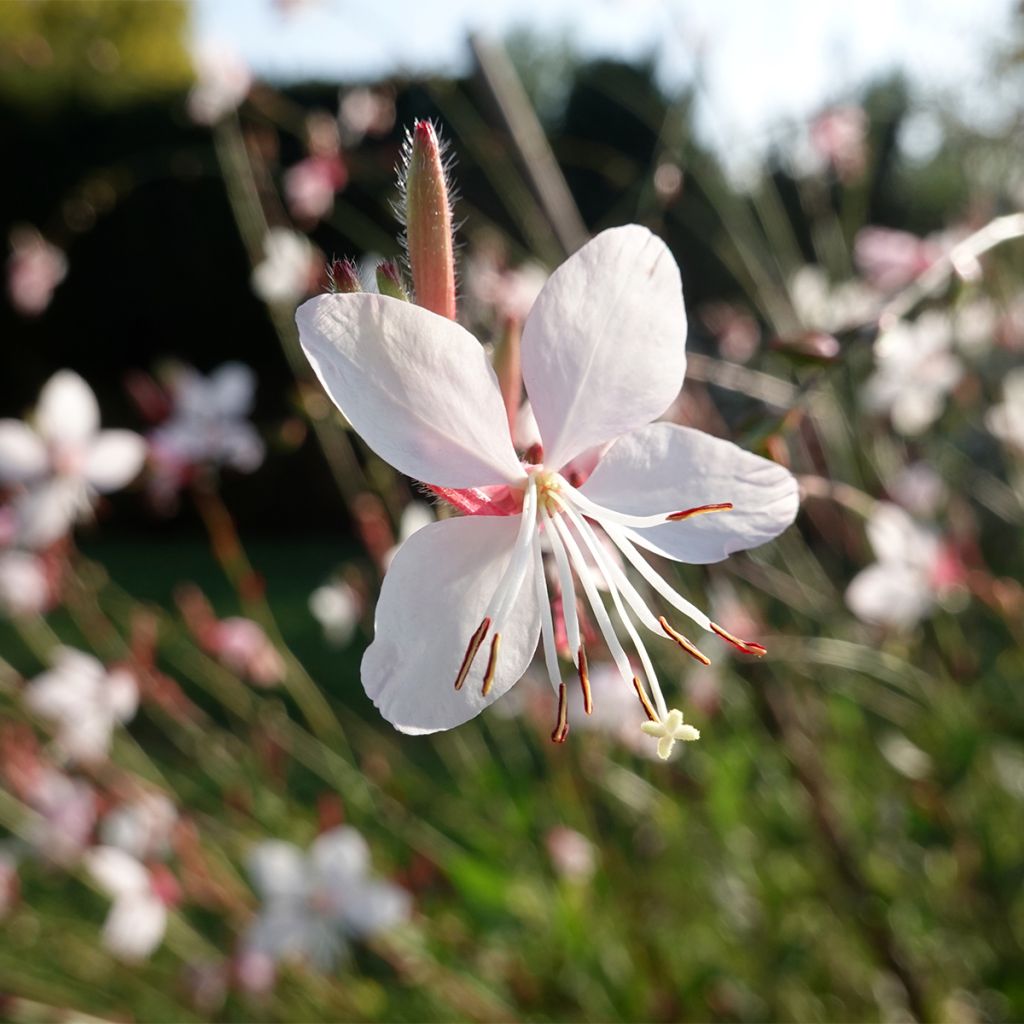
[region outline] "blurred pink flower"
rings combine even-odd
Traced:
[[[265,990],[273,983],[271,965],[283,961],[301,962],[319,971],[329,971],[346,952],[347,940],[372,938],[407,921],[411,912],[411,897],[403,888],[372,875],[369,848],[364,838],[351,826],[338,826],[319,835],[306,852],[291,843],[278,840],[263,841],[252,850],[247,861],[250,879],[262,903],[260,912],[243,937],[240,960],[249,985]]]
[[[283,681],[287,672],[284,660],[262,627],[253,620],[241,617],[231,617],[217,621],[210,626],[204,638],[204,646],[227,667],[237,674],[262,687],[271,687]]]
[[[964,582],[966,571],[950,545],[933,529],[922,526],[896,505],[880,501],[867,522],[867,535],[877,561],[859,573],[847,589],[846,602],[855,615],[867,623],[907,630],[930,614],[937,600]]]
[[[40,762],[25,788],[23,799],[38,815],[30,827],[28,841],[42,858],[62,866],[74,864],[88,845],[97,819],[98,799],[92,787],[83,780],[68,776],[47,764]]]
[[[133,719],[138,706],[138,689],[134,675],[125,668],[106,669],[95,657],[69,647],[62,647],[55,650],[53,668],[26,684],[23,695],[24,703],[32,713],[52,723],[55,730],[55,743],[62,756],[74,762],[92,763],[103,759],[107,755],[115,727]]]
[[[244,61],[237,52],[229,47],[213,44],[202,48],[194,57],[196,81],[187,99],[187,109],[192,120],[199,124],[213,125],[237,108],[249,93],[252,85],[252,76]]]
[[[557,826],[549,830],[545,838],[545,844],[555,872],[564,879],[573,882],[586,882],[594,875],[597,865],[597,850],[593,843],[580,833],[566,826]]]
[[[297,220],[303,222],[315,222],[328,215],[333,208],[336,193],[344,189],[349,179],[348,167],[339,152],[329,155],[312,155],[292,166],[285,172],[283,181],[285,197],[291,215]]]
[[[525,320],[548,277],[548,272],[539,264],[527,261],[512,269],[502,264],[497,247],[484,245],[471,252],[463,276],[466,299],[472,304],[476,304],[500,320],[511,319],[521,322]]]
[[[112,905],[103,927],[102,944],[116,957],[126,962],[135,963],[148,958],[162,942],[167,925],[167,906],[177,901],[180,893],[176,882],[165,867],[159,866],[151,871],[141,862],[122,850],[107,846],[98,846],[85,853],[83,859],[86,869],[99,888],[112,898]]]
[[[68,370],[60,370],[43,386],[35,412],[33,427],[14,419],[0,419],[0,485],[18,488],[12,506],[16,522],[15,541],[27,547],[43,548],[64,536],[75,522],[89,515],[95,496],[123,488],[137,476],[145,460],[146,447],[142,437],[128,430],[99,430],[99,409],[94,394],[82,378]]]
[[[854,243],[854,261],[861,274],[875,287],[885,292],[896,291],[914,280],[944,254],[947,247],[935,236],[923,239],[907,232],[881,227],[868,226],[858,231]]]
[[[378,137],[388,134],[394,126],[396,113],[393,94],[389,89],[360,87],[348,90],[342,99],[339,108],[339,119],[344,143],[348,146],[357,145],[365,136]]]
[[[818,157],[828,166],[832,168],[840,180],[849,185],[863,176],[867,162],[867,139],[868,119],[864,110],[855,106],[838,106],[825,111],[811,122],[809,133],[811,144]]]
[[[52,605],[52,588],[45,562],[35,554],[21,551],[0,552],[0,615],[12,617],[40,615]]]
[[[170,799],[160,792],[143,791],[129,801],[119,804],[105,815],[100,825],[99,836],[104,845],[116,848],[141,861],[164,857],[168,852],[173,831],[178,819],[177,811]]]
[[[39,316],[48,306],[56,288],[67,275],[67,262],[63,251],[46,241],[36,229],[23,225],[13,228],[10,234],[11,254],[8,259],[7,270],[7,287],[12,306],[18,312],[26,316]]]

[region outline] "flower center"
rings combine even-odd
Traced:
[[[587,654],[581,634],[581,623],[588,607],[622,679],[635,691],[648,721],[647,734],[659,737],[659,752],[666,756],[675,740],[697,738],[696,730],[682,724],[682,713],[668,708],[637,624],[663,639],[667,637],[692,658],[707,666],[711,660],[661,615],[654,613],[626,574],[622,558],[667,603],[745,653],[760,656],[767,652],[761,645],[739,639],[721,628],[662,579],[639,553],[629,531],[685,521],[700,515],[725,512],[734,508],[731,502],[720,502],[649,516],[628,515],[596,504],[557,472],[532,466],[524,489],[520,526],[507,566],[479,624],[469,641],[455,680],[455,689],[461,689],[483,644],[491,636],[482,686],[483,696],[490,694],[498,669],[502,630],[521,591],[530,576],[541,611],[541,639],[549,680],[558,698],[557,718],[551,739],[562,743],[568,736],[567,691],[559,665],[559,654],[573,661],[582,691],[585,714],[593,711]],[[635,668],[612,621],[613,612],[641,664]],[[545,556],[553,563],[555,582],[549,590]],[[556,644],[555,620],[565,641],[561,651]],[[598,589],[603,588],[611,598],[611,612]]]

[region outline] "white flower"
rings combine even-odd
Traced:
[[[172,833],[178,818],[174,804],[162,793],[145,791],[132,800],[116,807],[105,816],[100,826],[100,837],[104,845],[114,847],[139,860],[148,860],[165,856],[168,851]]]
[[[124,851],[108,846],[98,846],[86,852],[83,857],[85,867],[96,883],[113,901],[102,931],[102,944],[115,956],[125,961],[136,962],[148,958],[161,943],[166,929],[167,915],[165,903],[151,874],[144,865]]]
[[[830,334],[839,333],[868,322],[877,314],[879,303],[878,295],[862,282],[854,281],[831,284],[825,271],[815,265],[808,265],[799,269],[790,279],[789,288],[790,299],[801,327],[809,331],[818,331]]]
[[[564,826],[556,826],[550,830],[545,837],[545,844],[553,866],[558,875],[572,882],[586,882],[594,875],[597,865],[597,849],[583,834]]]
[[[310,596],[309,607],[312,614],[318,621],[324,632],[326,638],[333,646],[346,647],[353,637],[362,613],[363,603],[362,598],[352,586],[343,580],[337,580],[317,588]]]
[[[144,439],[129,430],[99,430],[99,409],[94,394],[82,378],[68,370],[60,370],[43,386],[36,409],[33,427],[14,419],[0,419],[0,484],[22,488],[14,500],[17,543],[40,549],[61,538],[76,520],[88,515],[96,495],[124,488],[141,470],[146,452]]]
[[[262,900],[262,910],[241,941],[246,955],[264,956],[275,962],[286,960],[302,961],[321,971],[328,970],[345,951],[346,939],[371,938],[409,919],[411,898],[403,888],[372,876],[370,869],[370,851],[363,837],[353,827],[341,826],[320,834],[306,853],[291,843],[275,840],[260,843],[250,854],[248,866],[253,885]]]
[[[264,260],[254,268],[251,281],[253,290],[259,298],[268,303],[295,303],[309,294],[313,271],[313,249],[306,236],[286,228],[274,227],[269,229],[264,240]]]
[[[7,266],[7,286],[13,308],[24,316],[38,316],[49,306],[54,291],[67,274],[67,262],[63,251],[46,241],[36,228],[21,226],[12,230],[10,237],[11,253]]]
[[[27,802],[39,816],[32,824],[28,838],[31,845],[44,858],[59,865],[69,865],[74,863],[88,844],[97,816],[97,797],[92,787],[82,780],[73,778],[44,765],[26,795]]]
[[[287,667],[282,656],[262,626],[253,620],[236,616],[214,622],[205,638],[205,647],[232,671],[259,686],[272,687],[283,681],[287,672]]]
[[[89,763],[101,759],[107,754],[115,727],[134,718],[138,704],[138,689],[132,673],[122,668],[109,671],[95,658],[72,648],[62,647],[55,654],[53,667],[27,684],[22,697],[31,712],[51,722],[55,728],[55,742],[64,756],[73,761]]]
[[[197,81],[188,96],[187,106],[190,117],[198,124],[212,125],[236,109],[249,93],[252,83],[250,71],[240,56],[228,47],[220,45],[209,45],[200,50],[194,58]]]
[[[857,617],[868,623],[905,629],[914,625],[931,612],[937,598],[937,577],[943,553],[941,540],[937,533],[918,524],[898,506],[880,501],[867,522],[867,536],[878,561],[855,576],[846,593],[846,603]]]
[[[550,681],[561,706],[554,739],[565,738],[566,692],[558,666],[541,543],[549,544],[557,567],[570,652],[585,685],[587,666],[580,634],[573,568],[627,688],[635,687],[649,716],[662,722],[670,715],[634,621],[705,660],[692,644],[649,608],[624,572],[603,555],[600,527],[667,604],[751,654],[764,649],[732,637],[658,577],[636,547],[676,560],[707,564],[774,538],[794,519],[798,505],[797,485],[787,470],[715,437],[668,423],[650,423],[678,397],[685,368],[686,322],[678,268],[664,244],[643,228],[632,226],[603,232],[553,273],[523,325],[522,372],[543,443],[543,456],[524,466],[513,447],[497,379],[480,344],[459,325],[408,303],[375,295],[324,295],[305,303],[297,313],[301,344],[328,393],[370,447],[399,470],[440,490],[503,488],[515,514],[466,516],[430,524],[403,544],[385,578],[376,612],[376,636],[362,663],[363,685],[386,719],[406,733],[427,733],[459,725],[501,696],[524,674],[541,640]],[[617,617],[628,634],[655,700],[651,706],[586,567],[585,549],[604,575]],[[610,445],[589,478],[577,488],[561,472],[577,455]]]
[[[953,335],[948,317],[937,311],[925,311],[912,323],[901,321],[880,335],[875,344],[876,369],[865,385],[864,400],[869,411],[889,413],[895,430],[907,436],[919,435],[942,415],[946,398],[963,377],[963,365],[952,350]]]
[[[156,469],[179,477],[193,466],[205,464],[224,465],[241,472],[252,472],[262,464],[265,452],[263,441],[247,418],[252,409],[256,384],[255,373],[240,362],[227,362],[204,376],[191,367],[183,367],[173,376],[170,388],[173,407],[170,417],[149,435]]]
[[[986,425],[993,435],[1005,443],[1024,452],[1024,368],[1018,368],[1006,374],[1003,383],[1003,402],[990,408],[985,419]]]
[[[28,552],[14,550],[0,553],[0,614],[11,617],[38,615],[47,610],[51,597],[51,590],[45,564],[42,559]]]

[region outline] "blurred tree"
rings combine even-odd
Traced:
[[[54,105],[73,97],[76,102],[106,106],[138,101],[181,89],[193,76],[185,39],[189,11],[184,0],[165,0],[159,3],[141,3],[136,0],[39,0],[0,4],[0,96],[17,103]]]

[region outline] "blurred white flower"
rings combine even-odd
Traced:
[[[816,156],[824,165],[832,168],[840,180],[847,183],[858,180],[864,173],[867,162],[867,134],[869,123],[867,113],[860,107],[848,105],[834,107],[825,111],[812,121],[809,131],[809,139]]]
[[[244,473],[252,472],[261,465],[265,452],[264,442],[247,418],[252,409],[256,384],[255,373],[241,362],[227,362],[204,376],[191,367],[181,367],[172,377],[169,388],[173,405],[170,417],[149,435],[154,466],[154,487],[162,494],[176,491],[188,478],[195,467],[202,465],[225,466]]]
[[[50,722],[54,726],[56,746],[68,760],[89,763],[100,760],[107,754],[115,727],[132,719],[138,707],[138,688],[134,677],[128,669],[118,668],[109,671],[94,657],[72,648],[62,647],[55,652],[53,668],[28,683],[23,692],[24,702],[32,713]]]
[[[548,278],[548,271],[538,263],[527,261],[515,267],[505,265],[504,252],[497,244],[485,242],[472,249],[466,262],[463,278],[465,297],[470,307],[471,318],[476,317],[483,319],[496,315],[499,320],[512,319],[521,322],[525,320]]]
[[[145,459],[146,447],[142,437],[128,430],[99,430],[99,409],[94,394],[82,378],[68,370],[60,370],[43,386],[35,412],[34,427],[15,419],[0,419],[0,484],[19,489],[12,503],[15,519],[15,542],[29,547],[42,548],[61,538],[76,521],[88,515],[96,495],[122,489],[140,472]]]
[[[212,125],[237,108],[249,93],[252,83],[251,73],[239,54],[227,46],[212,44],[201,49],[194,56],[196,82],[189,94],[187,101],[187,109],[192,120],[199,124]]]
[[[44,561],[33,553],[13,550],[0,553],[0,615],[11,617],[38,615],[47,610],[51,601],[51,588]]]
[[[566,826],[557,826],[549,830],[545,838],[545,844],[554,869],[559,876],[573,882],[586,882],[592,877],[596,869],[597,851],[593,843],[580,833]]]
[[[166,904],[174,895],[166,882],[173,880],[166,871],[150,872],[142,863],[123,851],[109,846],[98,846],[83,854],[85,867],[96,883],[113,901],[102,931],[102,944],[115,956],[127,962],[137,962],[148,958],[162,942],[168,918]]]
[[[1003,383],[1003,401],[989,409],[985,419],[986,425],[992,434],[1008,445],[1024,452],[1024,368],[1018,368],[1006,374]]]
[[[391,92],[387,90],[360,87],[347,91],[339,104],[339,121],[345,146],[353,146],[359,143],[365,135],[376,136],[386,135],[393,128],[395,120],[395,109],[394,98]]]
[[[253,848],[248,861],[249,875],[262,903],[261,911],[242,939],[242,960],[257,965],[261,962],[301,961],[320,971],[327,971],[346,951],[346,940],[371,938],[408,920],[412,908],[409,894],[396,884],[372,876],[368,844],[353,827],[341,826],[320,834],[306,853],[291,843],[276,840],[266,841]]]
[[[877,294],[862,282],[853,280],[832,285],[824,270],[814,265],[806,265],[795,272],[789,282],[790,299],[801,327],[805,330],[835,334],[869,322],[876,316],[880,304]]]
[[[333,208],[336,194],[344,189],[349,179],[349,173],[344,160],[338,152],[327,155],[315,155],[307,157],[287,170],[283,178],[284,193],[289,212],[298,221],[316,221],[328,215]]]
[[[899,507],[888,502],[879,502],[867,523],[867,535],[877,561],[859,573],[846,590],[846,603],[856,616],[867,623],[902,629],[910,628],[930,614],[941,595],[962,581],[962,567],[945,546],[937,532],[918,523]]]
[[[34,777],[25,796],[26,802],[38,815],[29,828],[28,842],[41,857],[56,864],[67,866],[75,863],[88,844],[96,821],[98,803],[96,793],[89,784],[80,779],[73,778],[45,764]]]
[[[929,309],[912,322],[901,321],[879,336],[874,347],[876,370],[866,383],[863,398],[868,411],[889,414],[894,427],[899,433],[909,436],[919,435],[941,416],[947,395],[951,393],[963,376],[963,365],[952,349],[953,336],[949,318],[940,312]]]
[[[869,225],[859,231],[854,241],[854,261],[861,274],[875,287],[885,292],[895,291],[909,284],[941,257],[946,249],[938,237],[933,236],[923,239],[908,232]]]
[[[314,250],[306,236],[284,227],[269,228],[264,240],[264,259],[253,270],[251,281],[255,294],[267,303],[294,303],[305,297],[312,288],[314,269]]]
[[[100,837],[104,845],[114,847],[139,860],[144,861],[165,856],[168,851],[173,830],[178,818],[174,804],[163,793],[146,791],[140,794],[130,801],[117,806],[104,817],[100,825]]]
[[[229,617],[212,623],[204,639],[204,646],[226,666],[238,675],[246,678],[258,686],[267,687],[273,686],[284,680],[287,671],[284,660],[263,628],[253,620],[242,617]]]
[[[992,348],[999,330],[1000,316],[995,304],[986,298],[980,297],[964,303],[957,308],[954,314],[954,332],[959,349],[967,355],[983,355]]]
[[[900,505],[916,517],[927,519],[933,518],[947,498],[947,488],[940,475],[926,462],[915,462],[903,468],[888,486],[889,495]]]
[[[311,613],[321,626],[328,642],[337,647],[347,646],[352,639],[362,614],[363,602],[361,595],[348,583],[343,580],[335,580],[318,588],[310,595],[309,606]]]
[[[63,251],[46,241],[34,227],[22,225],[11,230],[10,237],[11,252],[7,265],[7,288],[13,309],[25,316],[38,316],[48,307],[56,288],[67,275],[67,262]]]

